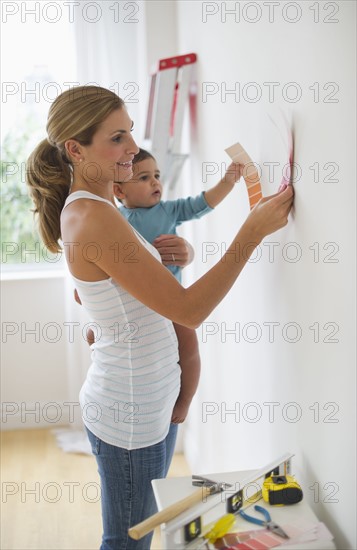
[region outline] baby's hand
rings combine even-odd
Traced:
[[[221,179],[225,182],[233,186],[238,180],[242,177],[244,168],[244,164],[232,162],[228,167],[226,171],[225,176]]]

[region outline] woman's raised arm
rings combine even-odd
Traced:
[[[227,294],[242,270],[254,249],[259,245],[263,238],[286,225],[288,216],[293,200],[293,188],[289,186],[285,191],[262,199],[249,215],[225,254],[211,269],[192,285],[186,289],[181,286],[167,269],[153,257],[120,214],[108,205],[89,200],[86,207],[76,205],[77,200],[63,212],[62,234],[65,247],[72,243],[72,253],[77,261],[71,261],[67,252],[67,258],[70,269],[75,277],[85,280],[100,280],[108,276],[114,279],[133,296],[153,310],[175,322],[191,328],[197,328]]]

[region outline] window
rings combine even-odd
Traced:
[[[58,267],[62,261],[61,254],[55,255],[49,253],[40,241],[35,228],[31,200],[28,195],[26,183],[26,159],[39,141],[46,137],[45,128],[49,107],[58,94],[76,83],[75,52],[73,26],[61,10],[61,3],[52,3],[53,7],[57,6],[56,17],[48,10],[44,13],[40,2],[21,3],[8,3],[19,10],[3,10],[2,23],[2,94],[1,169],[1,257],[2,269],[6,271],[27,268],[43,268]],[[24,11],[29,4],[33,4],[32,10]]]

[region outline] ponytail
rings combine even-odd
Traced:
[[[30,156],[27,163],[26,176],[29,192],[34,204],[34,212],[38,217],[38,227],[40,236],[48,250],[55,253],[60,251],[61,248],[58,242],[61,237],[60,224],[60,215],[69,192],[72,178],[72,168],[64,153],[61,153],[57,147],[51,145],[46,138],[37,147]]]
[[[39,233],[46,247],[52,252],[59,252],[61,248],[58,241],[61,237],[60,226],[60,215],[71,187],[73,176],[73,166],[65,150],[65,142],[70,139],[75,139],[83,146],[91,144],[93,137],[99,126],[114,110],[122,108],[124,104],[123,100],[110,90],[96,86],[80,86],[65,91],[57,97],[50,107],[46,128],[49,137],[41,142],[29,157],[27,167],[27,181],[29,192],[35,207],[34,212],[38,217]]]

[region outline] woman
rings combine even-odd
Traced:
[[[291,185],[276,195],[262,199],[249,215],[222,259],[187,290],[162,266],[158,252],[135,231],[113,205],[113,183],[125,182],[132,177],[132,161],[138,149],[131,135],[132,124],[122,100],[109,90],[94,86],[83,86],[64,92],[53,103],[49,112],[47,127],[48,138],[40,143],[28,160],[28,183],[38,216],[40,234],[49,250],[58,251],[61,238],[69,267],[83,305],[100,331],[93,348],[92,363],[80,394],[83,418],[101,476],[102,496],[103,536],[101,550],[118,549],[146,549],[150,548],[151,534],[136,542],[128,537],[128,528],[155,512],[155,503],[151,486],[152,479],[166,476],[174,449],[177,425],[170,424],[171,413],[180,389],[180,370],[178,363],[177,342],[171,321],[192,328],[198,327],[225,296],[249,259],[236,251],[248,249],[250,255],[265,236],[285,226],[294,199]]]

